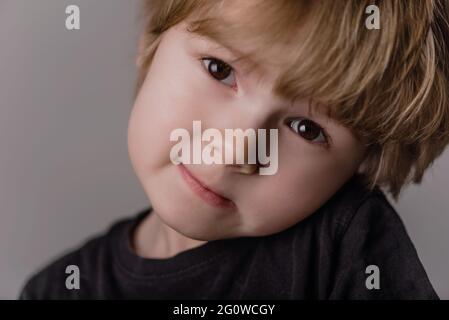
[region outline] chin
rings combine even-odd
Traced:
[[[216,231],[210,223],[201,219],[201,215],[198,208],[194,208],[179,201],[165,201],[165,199],[161,199],[161,201],[154,200],[152,203],[154,210],[158,214],[160,219],[168,226],[179,233],[189,238],[201,241],[209,241],[217,239]]]
[[[191,221],[182,221],[182,224],[178,221],[174,224],[167,222],[166,223],[168,226],[184,236],[191,239],[201,241],[211,241],[225,238],[225,235],[215,233],[215,230],[211,229],[210,226],[204,225],[192,225]]]

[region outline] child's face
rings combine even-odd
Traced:
[[[182,23],[166,31],[155,54],[152,64],[136,100],[131,114],[128,131],[128,146],[133,167],[149,198],[156,214],[171,228],[190,238],[201,240],[211,240],[241,236],[258,236],[271,234],[284,230],[311,214],[321,206],[357,171],[365,152],[365,146],[353,136],[349,130],[318,114],[309,115],[307,103],[291,103],[271,93],[276,70],[268,66],[262,66],[264,70],[244,74],[239,63],[231,66],[235,69],[225,78],[215,79],[207,69],[210,60],[202,61],[204,57],[212,57],[229,63],[235,57],[224,48],[218,48],[218,44],[185,31],[186,24]],[[246,165],[212,164],[185,164],[186,168],[201,181],[234,203],[235,208],[221,208],[210,205],[195,194],[182,178],[178,166],[172,163],[169,156],[171,148],[178,142],[169,140],[171,131],[178,128],[186,128],[192,137],[192,124],[193,120],[201,120],[202,130],[209,128],[225,129],[278,128],[278,169],[275,175],[260,175],[256,172],[248,174]],[[304,121],[304,117],[314,122],[300,122],[309,130],[307,134],[298,130],[294,131],[288,119]],[[330,137],[328,149],[323,139],[326,135]],[[322,132],[316,124],[322,127]]]

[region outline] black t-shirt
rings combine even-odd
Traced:
[[[369,192],[355,175],[331,198],[316,212],[304,220],[277,234],[260,237],[243,237],[211,241],[166,259],[148,259],[136,255],[131,248],[130,236],[138,223],[152,211],[151,207],[144,209],[133,217],[115,222],[105,234],[92,238],[76,250],[64,255],[32,276],[27,282],[20,294],[19,299],[438,299],[400,218],[379,188]],[[80,277],[79,289],[67,289],[65,280],[71,275],[65,271],[68,265],[77,265]]]

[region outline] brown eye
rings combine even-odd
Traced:
[[[304,119],[300,119],[298,120],[294,120],[290,122],[290,127],[299,135],[305,139],[314,142],[320,142],[318,143],[328,142],[322,128],[314,122],[310,120]]]
[[[204,65],[209,73],[212,77],[228,86],[235,86],[235,79],[234,72],[233,68],[224,62],[218,59],[212,58],[203,58],[202,60]]]

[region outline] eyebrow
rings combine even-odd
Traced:
[[[200,40],[205,41],[207,49],[223,51],[224,50],[230,53],[235,58],[228,61],[231,64],[240,64],[245,67],[245,71],[249,71],[251,69],[256,69],[261,71],[264,69],[255,60],[251,58],[249,54],[246,54],[234,47],[225,44],[210,36],[201,34],[196,32],[191,32]]]

